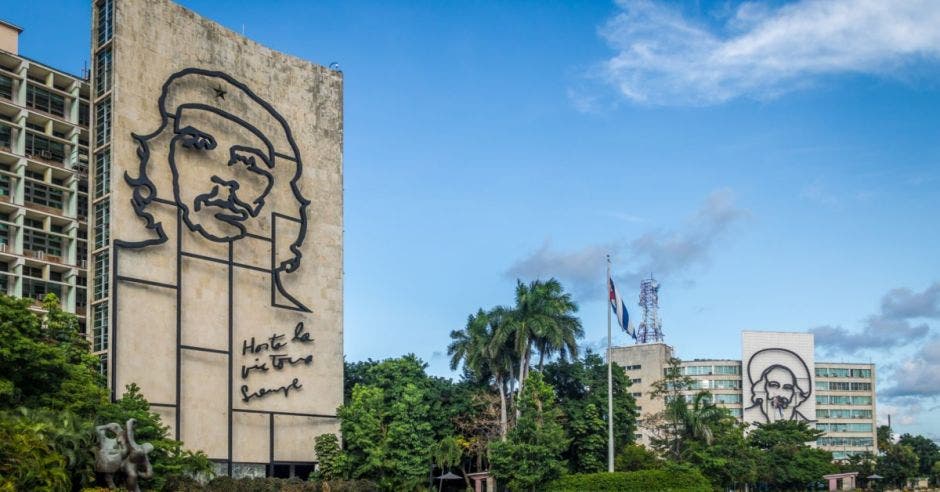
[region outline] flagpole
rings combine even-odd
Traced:
[[[607,298],[605,303],[607,306],[607,319],[608,349],[607,353],[608,365],[608,472],[614,472],[614,454],[613,409],[612,386],[612,353],[611,330],[611,311],[610,300],[611,268],[610,256],[608,253],[607,258]]]

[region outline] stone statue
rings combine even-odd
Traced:
[[[110,423],[105,425],[97,426],[96,430],[98,438],[99,446],[95,453],[96,457],[95,468],[97,472],[104,474],[108,488],[115,488],[114,476],[121,468],[123,460],[127,450],[127,445],[125,437],[120,426],[115,423]],[[116,436],[115,438],[108,437],[108,431]]]
[[[148,454],[154,449],[151,443],[137,444],[134,435],[135,419],[129,419],[124,429],[116,423],[111,423],[96,427],[99,445],[96,454],[95,468],[97,472],[104,474],[108,488],[116,488],[114,481],[114,475],[121,470],[125,475],[125,488],[130,491],[140,492],[138,480],[153,477],[153,468],[149,461]],[[115,438],[109,437],[109,432],[115,435]]]

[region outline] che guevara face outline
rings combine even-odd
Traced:
[[[239,118],[224,111],[199,104],[181,104],[175,113],[172,138],[169,144],[168,160],[173,177],[174,198],[182,212],[182,217],[187,226],[208,239],[219,242],[235,241],[244,237],[248,233],[251,220],[259,216],[264,208],[266,199],[274,184],[274,176],[268,171],[274,168],[276,156],[268,139],[259,131]]]

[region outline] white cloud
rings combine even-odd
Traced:
[[[653,273],[659,278],[674,278],[694,268],[708,263],[715,245],[728,234],[733,225],[750,217],[750,211],[736,205],[733,191],[727,188],[714,191],[707,196],[696,212],[691,215],[682,227],[669,230],[651,230],[631,241],[588,245],[577,250],[559,251],[547,241],[537,250],[515,262],[506,273],[508,277],[525,279],[541,277],[557,277],[570,287],[580,299],[597,299],[605,290],[605,255],[609,253],[613,259],[630,258],[634,260],[628,273],[615,276],[616,282],[635,286],[641,278]]]
[[[821,76],[849,73],[894,75],[899,67],[925,60],[940,60],[940,2],[933,0],[838,0],[822,1],[802,0],[776,8],[746,2],[711,24],[699,23],[682,15],[677,7],[645,0],[618,0],[621,11],[600,29],[601,36],[618,52],[600,66],[600,77],[618,89],[621,94],[632,101],[651,104],[715,104],[739,97],[770,98],[811,84]]]

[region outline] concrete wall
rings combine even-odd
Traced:
[[[672,348],[664,343],[652,343],[613,347],[610,360],[625,368],[625,373],[633,382],[630,390],[635,396],[636,403],[639,408],[640,419],[637,432],[639,436],[637,443],[650,446],[650,432],[643,422],[648,418],[662,411],[664,407],[660,398],[653,399],[650,394],[653,389],[653,383],[663,379],[665,369],[668,365],[669,358],[673,356]]]
[[[6,22],[0,21],[0,50],[15,54],[18,54],[18,39],[21,29]]]
[[[742,335],[742,370],[744,421],[750,423],[760,423],[794,418],[809,421],[815,420],[814,357],[814,336],[808,333],[756,332],[744,331]]]
[[[112,238],[145,247],[114,247],[116,279],[112,287],[115,387],[137,383],[189,448],[205,450],[210,458],[237,462],[314,461],[313,440],[317,434],[339,431],[335,411],[343,396],[343,230],[342,157],[343,131],[342,74],[271,50],[166,0],[115,0],[111,212]],[[213,217],[215,213],[234,214],[203,199],[200,213],[198,195],[216,193],[214,200],[226,201],[230,187],[215,179],[238,181],[237,198],[261,209],[240,223],[250,235],[238,238],[237,226]],[[184,75],[168,86],[163,108],[171,117],[163,121],[158,103],[168,77],[190,67],[224,73],[231,79],[208,73]],[[271,268],[283,265],[299,251],[303,255],[296,270],[278,274],[283,292],[272,281]],[[201,150],[184,125],[211,135],[215,143]],[[145,174],[156,192],[125,182],[125,173],[135,178]],[[148,135],[146,172],[142,172],[141,142],[131,135]],[[261,171],[253,171],[245,161],[229,162],[235,154],[252,159]],[[275,353],[299,362],[275,368]],[[292,133],[296,150],[276,114],[282,115]],[[238,145],[258,149],[259,153],[233,152]],[[301,244],[295,242],[306,219],[306,234]],[[287,387],[281,391],[253,397],[260,391]],[[303,214],[298,195],[310,201]],[[219,110],[183,106],[196,102]],[[270,112],[244,88],[272,107]],[[324,417],[293,416],[288,413],[316,414]],[[144,214],[154,219],[149,229]]]

